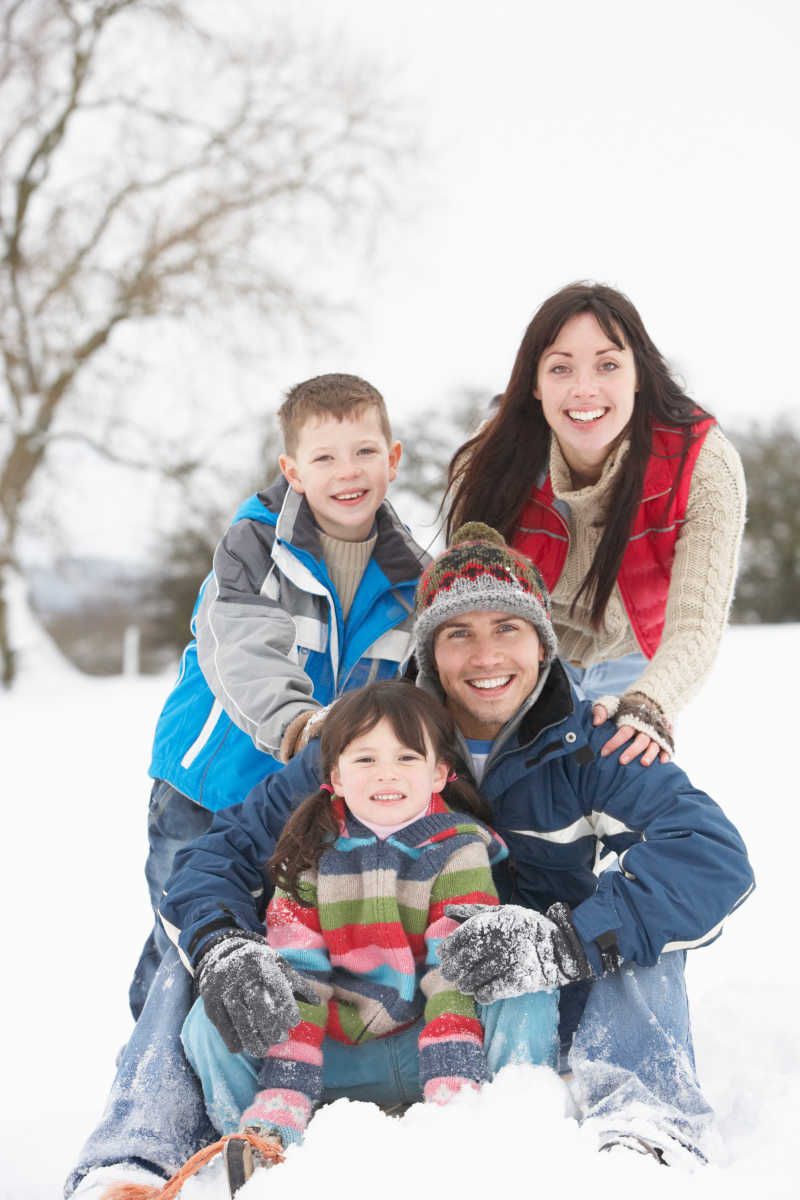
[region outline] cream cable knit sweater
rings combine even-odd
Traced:
[[[739,455],[716,425],[710,430],[699,453],[693,474],[684,524],[677,541],[661,645],[632,689],[648,696],[671,721],[700,688],[715,659],[732,598],[745,511],[745,482]],[[598,483],[573,491],[570,472],[555,438],[551,441],[550,471],[555,497],[569,505],[570,545],[564,568],[552,595],[553,617],[561,657],[587,666],[641,650],[626,615],[618,585],[612,591],[601,632],[591,629],[588,606],[583,596],[570,616],[570,606],[591,564],[602,530],[596,522],[607,510],[612,485],[628,454],[628,442],[624,442],[607,460]]]

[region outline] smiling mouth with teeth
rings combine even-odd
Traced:
[[[604,408],[587,411],[583,410],[568,410],[567,414],[571,420],[583,423],[587,423],[592,422],[604,416],[607,410]]]
[[[473,679],[468,681],[469,686],[483,690],[494,689],[505,685],[509,683],[512,677],[510,674],[505,676],[488,679]]]
[[[341,501],[355,500],[362,498],[366,493],[365,489],[354,492],[335,494],[334,499]]]
[[[395,793],[379,793],[371,796],[371,800],[374,802],[379,802],[400,801],[406,799],[405,794],[397,792]]]

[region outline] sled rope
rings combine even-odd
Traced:
[[[100,1200],[174,1200],[184,1183],[215,1157],[222,1152],[226,1143],[233,1138],[245,1139],[266,1160],[276,1164],[284,1161],[284,1156],[281,1150],[274,1142],[266,1140],[251,1130],[247,1129],[237,1133],[227,1135],[218,1141],[200,1150],[194,1155],[160,1188],[143,1184],[111,1184],[101,1195]]]

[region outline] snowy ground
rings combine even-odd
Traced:
[[[484,1200],[506,1184],[514,1194],[534,1197],[590,1190],[594,1198],[617,1196],[622,1188],[645,1188],[654,1200],[680,1189],[686,1200],[763,1200],[800,1195],[796,1143],[800,1096],[800,1055],[795,1002],[796,944],[790,932],[796,854],[792,823],[799,793],[793,764],[794,714],[787,664],[800,662],[800,625],[730,630],[713,677],[678,726],[680,759],[695,781],[717,798],[739,826],[750,849],[760,887],[713,946],[690,955],[689,981],[700,1072],[725,1139],[726,1162],[681,1178],[633,1155],[596,1156],[564,1111],[561,1085],[545,1071],[509,1071],[480,1095],[443,1110],[416,1106],[402,1121],[388,1119],[373,1106],[341,1101],[318,1114],[303,1150],[292,1151],[287,1164],[254,1178],[245,1194],[253,1200],[282,1200],[319,1191],[352,1199],[452,1193],[467,1200]],[[149,923],[142,869],[149,741],[169,679],[91,681],[41,661],[12,697],[0,697],[2,786],[7,825],[2,879],[6,891],[2,1020],[4,1081],[0,1141],[0,1200],[57,1198],[67,1169],[102,1108],[117,1051],[129,1033],[126,985]],[[214,1179],[198,1180],[185,1189],[186,1200],[218,1200]]]

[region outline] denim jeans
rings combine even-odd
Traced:
[[[702,1150],[714,1117],[700,1090],[696,1076],[683,971],[684,953],[666,953],[653,968],[626,963],[621,970],[593,982],[568,1058],[568,1068],[573,1072],[572,1091],[584,1123],[596,1129],[599,1137],[610,1132],[641,1128],[643,1114],[659,1135]],[[64,1191],[67,1197],[92,1167],[130,1163],[143,1166],[167,1178],[191,1155],[218,1136],[207,1115],[200,1083],[187,1061],[181,1043],[181,1030],[192,1003],[192,981],[171,947],[159,968],[142,1014],[122,1056],[103,1118],[87,1141]],[[483,1009],[490,1069],[495,1072],[507,1061],[518,1061],[520,1017],[530,999],[524,996]],[[417,1047],[402,1043],[400,1034],[363,1047],[393,1057],[390,1073],[384,1065],[380,1072],[401,1077],[394,1085],[402,1096],[412,1087],[410,1054]],[[248,1104],[257,1086],[252,1074],[247,1082]],[[350,1079],[345,1094],[354,1095],[358,1081]],[[499,1035],[508,1033],[504,1047]],[[376,1097],[393,1095],[377,1091]],[[334,1082],[328,1074],[326,1087]]]
[[[662,1147],[677,1142],[702,1158],[710,1153],[714,1114],[700,1089],[696,1072],[684,975],[685,951],[666,952],[652,968],[626,962],[620,969],[593,982],[567,1059],[573,1078],[570,1088],[584,1126],[595,1129],[600,1139],[610,1132],[640,1132]]]
[[[571,681],[575,686],[580,698],[593,701],[604,695],[612,695],[619,696],[638,680],[649,662],[643,653],[635,652],[619,658],[594,664],[586,668],[579,667],[565,660],[561,661]]]
[[[173,859],[179,849],[208,830],[214,814],[179,792],[164,780],[156,779],[151,790],[148,814],[148,831],[149,853],[145,868],[145,872],[153,911],[157,914],[164,888],[172,870]],[[129,990],[129,1001],[134,1020],[138,1020],[157,969],[170,944],[161,922],[156,915],[154,925],[143,947]]]
[[[323,1040],[323,1103],[343,1097],[386,1105],[415,1103],[423,1099],[419,1077],[418,1040],[422,1021],[418,1021],[409,1029],[356,1046],[345,1045],[329,1037]],[[260,1086],[258,1080],[262,1060],[243,1053],[229,1053],[199,998],[184,1023],[182,1038],[187,1058],[201,1080],[211,1121],[221,1134],[237,1131],[241,1113],[252,1101]],[[490,1075],[511,1062],[556,1065],[558,1050],[558,993],[539,993],[477,1009],[484,1028],[484,1042]]]
[[[627,964],[618,971],[593,982],[565,1066],[572,1077],[570,1089],[582,1121],[602,1139],[613,1133],[638,1130],[663,1145],[679,1144],[703,1155],[714,1113],[703,1096],[696,1076],[684,976],[684,952],[666,953],[653,968]],[[420,1101],[417,1049],[419,1024],[407,1031],[353,1048],[326,1038],[323,1044],[323,1100],[328,1101],[344,1096],[386,1104]],[[259,1086],[260,1059],[229,1053],[198,1000],[187,1019],[182,1036],[187,1057],[202,1081],[211,1122],[222,1133],[236,1131],[242,1110],[250,1104]],[[490,1078],[509,1063],[556,1064],[557,994],[538,993],[479,1007]]]
[[[101,1120],[82,1148],[78,1163],[65,1184],[65,1196],[69,1197],[82,1178],[93,1168],[127,1163],[146,1168],[168,1179],[191,1155],[217,1138],[207,1116],[202,1091],[197,1077],[186,1060],[180,1040],[181,1028],[193,1001],[193,980],[171,946],[159,965],[141,1015],[118,1062],[116,1075]]]

